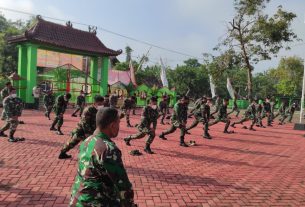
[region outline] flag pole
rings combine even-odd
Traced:
[[[305,60],[304,58],[303,64],[304,68],[303,77],[302,94],[301,101],[300,118],[299,122],[301,125],[302,121],[304,108],[303,109],[304,105],[304,101],[305,89]]]

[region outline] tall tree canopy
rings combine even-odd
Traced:
[[[275,13],[271,16],[263,13],[270,0],[234,0],[235,14],[233,21],[229,22],[227,29],[227,37],[215,48],[218,49],[232,50],[241,55],[244,67],[247,71],[247,79],[248,98],[251,99],[253,90],[252,85],[252,73],[254,69],[253,65],[257,63],[261,60],[269,59],[279,53],[279,50],[283,48],[290,49],[286,45],[286,43],[297,40],[297,35],[291,30],[291,24],[296,15],[293,13],[285,11],[280,5]]]

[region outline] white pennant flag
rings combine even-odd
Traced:
[[[236,97],[236,93],[232,85],[229,76],[227,79],[227,89],[232,99],[235,99]]]
[[[161,66],[161,74],[160,75],[163,86],[164,87],[168,87],[168,81],[166,75],[166,69],[163,63],[162,58],[160,58]]]
[[[212,97],[215,97],[216,95],[215,84],[214,86],[213,80],[211,75],[209,75],[210,86]]]

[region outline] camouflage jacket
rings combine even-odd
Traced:
[[[23,103],[21,99],[17,97],[15,98],[10,97],[8,96],[3,100],[4,108],[6,115],[7,118],[10,118],[16,116],[18,117],[21,116],[23,108]]]
[[[104,107],[110,107],[110,101],[108,97],[105,97],[104,102]]]
[[[9,96],[10,91],[9,88],[6,87],[2,89],[1,92],[1,97],[3,101],[7,96]]]
[[[78,159],[78,170],[72,190],[72,194],[70,204],[70,206],[101,206],[105,207],[126,206],[132,206],[134,194],[133,190],[122,161],[122,153],[113,141],[105,134],[100,132],[89,137],[81,144]]]
[[[96,115],[98,110],[92,105],[90,105],[85,108],[82,114],[82,115],[81,119],[77,125],[77,128],[73,131],[81,130],[86,134],[84,135],[89,136],[93,134],[96,128]]]
[[[47,106],[53,106],[55,102],[55,96],[52,94],[46,94],[43,98],[44,105]]]
[[[57,97],[56,100],[54,108],[54,110],[56,114],[57,115],[58,115],[65,112],[66,109],[68,104],[68,100],[67,102],[64,98],[64,95],[61,95]]]
[[[78,97],[77,95],[77,100],[76,105],[82,107],[84,106],[86,101],[84,96],[80,95]]]
[[[132,109],[133,105],[134,104],[132,100],[128,99],[125,99],[123,104],[121,108],[121,109],[125,110],[129,110]]]
[[[179,122],[177,123],[182,124],[186,123],[187,119],[187,117],[188,107],[183,104],[178,102],[178,103],[175,104],[173,114],[171,118],[172,122]]]
[[[233,102],[233,109],[238,109],[237,101],[235,99]]]
[[[222,105],[219,106],[219,110],[217,115],[218,119],[226,119],[227,117],[227,105],[220,104]]]
[[[153,124],[153,128],[156,129],[157,124],[157,120],[159,116],[159,113],[158,108],[154,109],[150,106],[145,106],[147,107],[144,107],[141,118],[141,121],[139,125],[139,129],[150,129],[151,124]]]
[[[253,118],[256,116],[256,106],[254,104],[250,104],[247,108],[245,112],[244,113],[245,118],[246,117]]]
[[[290,106],[286,108],[285,114],[289,115],[293,115],[295,111],[296,108],[297,107],[291,104]]]
[[[266,112],[270,113],[271,111],[271,104],[268,102],[263,102],[264,110],[265,113],[268,113]]]
[[[159,105],[159,109],[162,113],[164,110],[167,110],[168,106],[167,100],[162,100],[163,101],[160,101]]]
[[[111,107],[115,107],[117,104],[118,100],[118,96],[116,95],[111,95],[109,101]]]
[[[256,104],[255,108],[256,106],[256,115],[259,116],[260,116],[263,110],[263,108],[262,104]]]

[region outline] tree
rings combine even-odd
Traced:
[[[201,65],[198,61],[198,60],[194,58],[190,58],[190,59],[184,61],[184,63],[187,67],[191,67],[195,68],[196,67],[200,67]]]
[[[292,57],[282,58],[277,68],[272,70],[272,73],[273,77],[277,78],[278,82],[275,86],[277,93],[282,95],[289,96],[301,96],[302,84],[303,72],[304,68],[302,59],[296,56]]]
[[[229,21],[226,38],[214,49],[219,49],[223,47],[230,50],[235,50],[242,58],[244,67],[247,71],[247,80],[248,98],[251,99],[253,90],[252,87],[252,73],[254,69],[253,65],[257,63],[261,60],[271,59],[272,56],[276,56],[281,49],[284,48],[284,44],[296,40],[298,40],[296,35],[291,28],[291,24],[296,15],[293,13],[284,11],[280,5],[275,14],[271,16],[264,14],[263,12],[270,0],[235,0],[234,3],[236,13],[231,23]],[[285,48],[289,50],[289,47]]]

